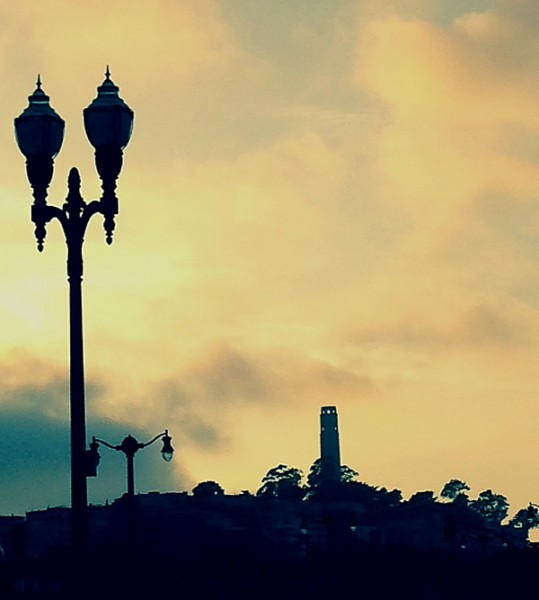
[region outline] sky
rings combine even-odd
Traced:
[[[118,184],[120,207],[114,244],[106,246],[99,216],[92,219],[85,241],[84,312],[88,433],[117,444],[129,433],[144,442],[168,428],[176,451],[173,462],[162,462],[158,443],[136,454],[137,491],[190,491],[199,481],[217,480],[227,492],[256,491],[265,472],[281,463],[307,471],[319,454],[319,407],[334,404],[339,412],[342,459],[369,484],[402,490],[405,497],[423,489],[438,493],[452,477],[467,481],[473,498],[487,488],[508,497],[513,512],[539,499],[539,108],[539,7],[534,0],[167,0],[0,1],[0,112],[5,126],[0,127],[0,245],[0,515],[69,504],[68,295],[63,234],[57,221],[50,223],[44,253],[37,253],[30,218],[31,192],[13,132],[13,119],[24,110],[39,73],[52,106],[66,121],[66,135],[49,192],[50,203],[63,204],[69,168],[79,167],[86,201],[99,197],[100,185],[82,123],[82,110],[94,99],[108,64],[121,96],[135,112],[135,125]],[[110,501],[125,492],[125,457],[104,447],[98,477],[87,484],[91,503]]]

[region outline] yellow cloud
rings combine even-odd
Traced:
[[[231,33],[219,14],[218,3],[209,0],[174,2],[164,0],[148,3],[139,0],[112,2],[100,0],[67,3],[56,0],[40,6],[23,0],[14,8],[4,10],[21,28],[31,32],[30,42],[35,48],[43,65],[61,72],[56,78],[61,81],[63,75],[73,84],[76,72],[82,73],[95,69],[95,64],[104,65],[108,63],[134,81],[141,78],[147,83],[168,79],[176,82],[199,74],[209,69],[221,67],[237,55]]]
[[[358,80],[389,106],[390,114],[386,127],[381,131],[376,149],[387,187],[387,197],[407,215],[414,227],[412,245],[428,251],[430,245],[440,245],[448,234],[454,239],[455,230],[465,230],[471,215],[470,209],[486,188],[519,191],[519,195],[532,194],[537,185],[539,173],[519,144],[518,125],[539,130],[535,98],[536,82],[529,68],[520,69],[520,64],[511,65],[509,56],[500,62],[500,45],[512,44],[539,47],[529,36],[522,41],[523,30],[493,13],[462,16],[451,28],[443,28],[424,21],[390,18],[374,22],[367,26],[360,46]],[[539,65],[539,55],[536,51],[529,56]]]
[[[503,434],[501,423],[477,433],[486,408],[502,420],[506,398],[514,399],[515,416],[528,409],[539,331],[531,283],[537,274],[533,234],[539,219],[535,204],[539,180],[535,145],[539,125],[536,107],[537,42],[525,24],[499,12],[469,13],[452,22],[439,19],[448,3],[432,1],[382,3],[389,13],[397,7],[415,19],[379,17],[360,30],[355,88],[348,66],[349,21],[340,16],[344,45],[330,56],[318,45],[332,36],[294,28],[308,48],[326,58],[311,74],[301,72],[301,60],[280,72],[282,55],[272,63],[269,45],[262,61],[243,49],[214,1],[101,2],[32,4],[25,0],[1,7],[0,11],[26,41],[4,66],[16,75],[0,107],[12,117],[21,112],[37,71],[44,69],[45,90],[69,125],[65,148],[59,158],[51,197],[58,205],[65,196],[65,176],[72,162],[81,167],[85,198],[100,193],[90,148],[84,140],[80,110],[91,101],[107,62],[137,120],[119,183],[120,211],[114,247],[105,247],[100,223],[93,222],[86,238],[85,315],[87,376],[107,383],[107,393],[89,401],[89,412],[127,423],[177,429],[196,477],[247,487],[280,460],[305,468],[317,454],[317,411],[320,403],[342,404],[346,462],[379,485],[417,485],[452,465],[445,448],[464,463],[470,446],[479,454]],[[28,213],[30,194],[11,131],[0,132],[0,145],[6,148],[3,183],[6,256],[1,268],[0,312],[6,349],[19,343],[32,352],[54,356],[67,367],[67,295],[64,242],[56,224],[51,226],[45,254],[35,253]],[[4,33],[0,48],[18,39]],[[230,436],[219,438],[214,418]],[[275,431],[283,432],[276,451]]]

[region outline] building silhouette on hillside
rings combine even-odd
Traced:
[[[137,494],[133,506],[127,494],[103,506],[89,506],[88,597],[110,600],[159,596],[170,598],[189,596],[234,598],[238,600],[287,600],[361,597],[366,598],[452,598],[462,594],[464,580],[469,598],[528,598],[539,568],[539,550],[529,544],[527,527],[495,521],[474,509],[473,502],[463,495],[459,501],[437,500],[433,492],[423,491],[404,501],[400,490],[388,490],[342,476],[337,407],[323,406],[320,413],[320,474],[304,487],[299,480],[290,484],[289,472],[296,469],[275,470],[289,484],[267,488],[266,493],[227,494],[215,481],[202,482],[191,491]],[[0,600],[74,600],[70,592],[72,561],[69,508],[58,507],[26,513],[25,517],[0,517]],[[323,476],[329,485],[321,485]]]
[[[321,469],[321,479],[325,482],[339,482],[341,479],[341,469],[340,446],[337,410],[335,406],[322,406],[320,416],[320,447]]]

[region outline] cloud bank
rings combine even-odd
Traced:
[[[491,487],[523,506],[535,495],[534,432],[539,299],[538,210],[538,13],[533,2],[478,1],[334,2],[323,7],[302,1],[267,9],[264,3],[238,0],[190,2],[107,3],[98,0],[54,10],[56,1],[38,9],[24,1],[1,8],[0,73],[11,84],[0,102],[3,114],[18,115],[40,71],[53,105],[69,123],[64,149],[58,158],[50,197],[60,204],[65,196],[65,177],[73,160],[81,168],[84,194],[90,199],[100,194],[91,155],[80,124],[80,110],[90,102],[107,63],[137,118],[119,184],[121,207],[114,247],[104,247],[100,226],[92,223],[86,240],[85,309],[86,353],[91,418],[120,438],[130,425],[143,437],[168,426],[180,448],[172,482],[179,488],[204,479],[216,479],[229,491],[255,487],[268,468],[282,461],[306,469],[318,454],[318,410],[322,404],[339,406],[344,460],[370,482],[404,490],[439,489],[452,477],[465,478],[473,488]],[[13,410],[34,411],[52,429],[65,422],[67,335],[64,243],[52,223],[44,255],[35,255],[27,208],[30,200],[22,162],[8,127],[1,131],[5,261],[1,266],[0,312],[6,368],[2,405],[8,422]]]

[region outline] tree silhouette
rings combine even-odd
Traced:
[[[401,490],[398,489],[388,490],[384,487],[383,487],[378,490],[378,500],[379,504],[385,508],[395,508],[401,504],[403,497]]]
[[[406,505],[415,509],[425,509],[434,506],[436,503],[436,499],[433,491],[419,491],[414,493],[409,499]]]
[[[358,472],[346,465],[342,465],[340,469],[341,471],[341,483],[348,483],[355,482],[359,476]]]
[[[537,506],[531,503],[530,503],[527,508],[523,508],[519,510],[509,522],[509,525],[517,529],[523,529],[527,535],[531,528],[539,528],[539,510]]]
[[[318,458],[311,465],[307,478],[307,487],[311,493],[315,492],[322,485],[326,484],[323,478],[323,458]],[[358,472],[346,465],[341,465],[340,470],[340,483],[350,483],[356,481],[359,476]],[[337,482],[331,482],[334,484]]]
[[[255,494],[260,497],[269,497],[283,499],[300,499],[304,496],[304,491],[301,485],[303,477],[303,473],[300,469],[282,464],[270,469],[262,479],[262,485]]]
[[[461,480],[456,479],[452,479],[445,484],[442,490],[440,495],[441,497],[449,500],[454,501],[459,497],[464,497],[468,499],[466,492],[470,490],[470,487],[466,483]],[[462,501],[462,498],[459,499]]]
[[[220,497],[224,495],[224,491],[222,487],[216,482],[211,480],[198,483],[193,489],[192,492],[194,498],[202,500],[206,500],[212,498]]]
[[[470,507],[474,512],[478,514],[488,522],[491,523],[499,524],[507,517],[509,509],[509,503],[506,497],[500,494],[495,494],[492,490],[488,489],[480,493],[477,499],[470,502]]]

